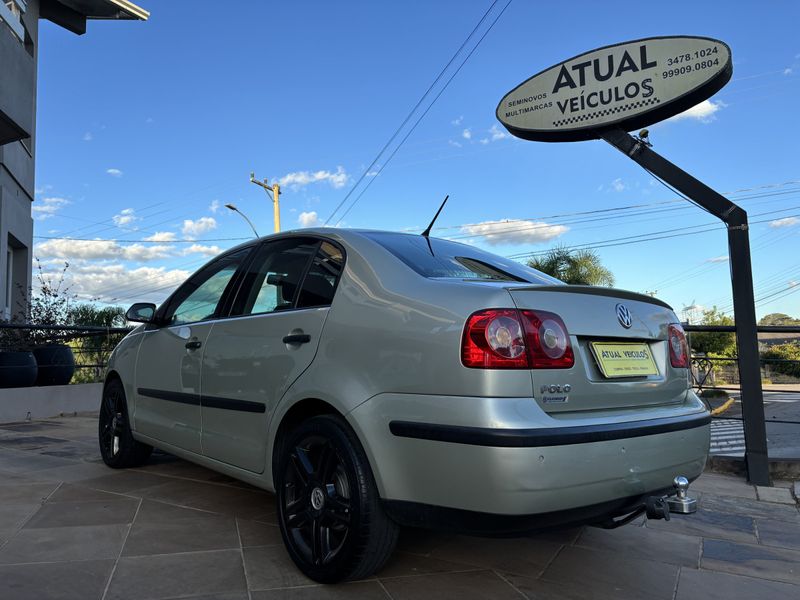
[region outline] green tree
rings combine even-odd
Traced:
[[[125,334],[105,333],[92,333],[92,334],[74,338],[70,344],[76,357],[76,365],[81,365],[85,367],[77,369],[73,379],[73,383],[82,383],[102,381],[103,367],[90,365],[104,365],[111,351]],[[125,326],[125,311],[121,307],[113,306],[100,308],[90,303],[80,303],[70,306],[65,319],[69,325],[77,326],[117,328]]]
[[[780,313],[772,313],[764,316],[758,323],[759,325],[768,326],[787,326],[800,325],[800,319],[793,318],[786,314]]]
[[[695,332],[691,333],[689,341],[692,349],[696,352],[703,353],[708,355],[729,356],[727,357],[735,356],[736,352],[735,333],[707,332]],[[734,325],[734,320],[730,317],[722,313],[715,306],[710,309],[704,310],[701,325],[709,325],[730,326]]]
[[[575,251],[563,246],[557,246],[549,251],[544,256],[531,258],[527,264],[531,267],[554,277],[569,284],[604,286],[610,287],[614,285],[615,279],[611,271],[602,265],[599,255],[591,250],[581,250]]]
[[[762,359],[772,359],[796,361],[787,363],[781,362],[767,362],[774,371],[796,377],[800,377],[800,343],[792,342],[773,346],[762,352]]]

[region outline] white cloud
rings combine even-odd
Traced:
[[[626,185],[621,178],[617,178],[611,182],[611,186],[613,190],[617,192],[621,192],[626,189]]]
[[[77,261],[71,262],[67,275],[70,291],[84,297],[95,298],[101,301],[126,305],[136,301],[147,301],[159,303],[189,276],[190,272],[185,270],[143,266],[132,269],[120,263],[104,264]]]
[[[176,234],[173,232],[157,232],[152,235],[145,238],[143,238],[147,241],[158,242],[171,242],[176,240]]]
[[[462,131],[462,134],[461,134],[464,139],[470,140],[472,136],[472,131],[468,128],[467,128]]]
[[[46,241],[35,246],[34,253],[37,257],[44,259],[54,258],[72,260],[113,260],[146,261],[166,258],[172,255],[175,246],[165,245],[156,245],[132,244],[124,246],[114,241],[97,239],[90,240],[59,239]]]
[[[127,208],[122,210],[119,214],[112,216],[112,222],[119,227],[123,227],[128,226],[141,219],[135,215],[135,210],[132,208]]]
[[[46,197],[41,200],[41,204],[34,203],[31,210],[35,219],[41,221],[51,218],[57,214],[62,208],[71,203],[67,200],[59,197]]]
[[[788,67],[783,70],[783,75],[790,75],[793,73],[793,69],[790,67]]]
[[[800,281],[792,280],[791,279],[788,283],[788,287],[792,288],[797,286],[800,285]]]
[[[215,214],[216,214],[221,206],[221,205],[219,201],[220,200],[214,199],[209,206],[209,211]]]
[[[489,130],[491,142],[502,140],[511,136],[507,132],[503,131],[495,124]]]
[[[182,232],[186,238],[190,239],[217,228],[217,221],[212,217],[202,217],[196,220],[192,220],[188,219],[183,221]]]
[[[459,142],[452,140],[448,140],[448,144],[452,146],[457,148],[461,148],[462,146],[463,145]]]
[[[314,172],[306,171],[301,171],[289,173],[279,179],[280,186],[290,186],[295,190],[313,183],[324,182],[328,182],[333,188],[338,189],[344,187],[349,180],[349,176],[345,171],[343,167],[338,166],[336,172],[332,172],[327,170],[319,170]]]
[[[544,242],[558,237],[567,232],[569,228],[565,226],[548,224],[544,222],[520,220],[500,220],[498,221],[488,221],[462,227],[462,232],[483,238],[485,242],[491,245],[512,244],[532,244]]]
[[[463,122],[464,116],[462,115],[457,118],[451,121],[451,124],[454,126],[458,126]]]
[[[719,256],[706,259],[704,262],[709,263],[720,263],[729,261],[729,259],[728,255],[721,255],[723,256]]]
[[[709,123],[714,120],[717,112],[728,105],[720,101],[714,102],[709,100],[705,100],[689,109],[671,117],[667,120],[674,121],[685,119],[696,119],[703,123]]]
[[[316,211],[311,211],[309,212],[302,212],[298,217],[298,223],[303,227],[317,227],[322,225],[320,220]]]
[[[779,219],[769,222],[769,226],[774,228],[789,227],[793,226],[800,223],[800,219],[796,217],[787,217]]]
[[[93,140],[93,136],[92,133],[87,131],[87,132],[84,133],[82,137],[82,140],[86,142],[89,142]]]
[[[198,244],[193,244],[182,251],[182,255],[199,254],[206,256],[215,256],[223,251],[219,246],[213,245],[210,246]]]
[[[489,138],[483,138],[479,140],[481,144],[485,145],[489,144],[490,141]]]
[[[116,168],[107,168],[106,173],[114,177],[118,178],[123,176],[123,172],[120,169]]]

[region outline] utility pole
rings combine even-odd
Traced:
[[[279,205],[280,187],[277,182],[271,185],[268,184],[268,179],[266,178],[262,181],[256,180],[254,172],[251,172],[250,178],[250,182],[262,187],[273,202],[274,214],[274,229],[275,233],[280,232],[280,209]]]

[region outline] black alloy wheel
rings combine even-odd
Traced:
[[[343,420],[330,414],[309,419],[287,436],[277,467],[278,518],[283,538],[292,559],[305,574],[316,581],[326,583],[366,577],[382,567],[393,551],[397,537],[397,527],[384,513],[366,456],[354,434]]]
[[[128,421],[127,405],[123,386],[121,381],[117,379],[111,379],[106,384],[103,391],[98,424],[99,432],[99,444],[102,458],[105,464],[113,468],[126,468],[140,466],[146,462],[153,450],[151,446],[138,442],[133,438]]]

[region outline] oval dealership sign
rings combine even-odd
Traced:
[[[599,138],[598,131],[613,126],[631,130],[649,125],[679,113],[710,97],[728,82],[732,74],[731,51],[726,44],[716,39],[688,36],[648,38],[605,47],[582,54],[541,72],[519,85],[502,99],[496,111],[497,117],[510,133],[524,139],[542,141],[579,141]]]

